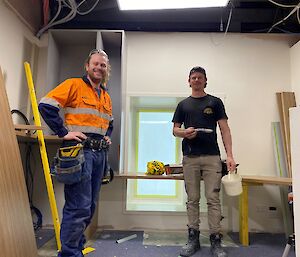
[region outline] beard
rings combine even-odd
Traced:
[[[101,76],[96,76],[94,75],[94,71],[90,72],[88,74],[89,79],[93,82],[93,83],[98,84],[103,82],[105,78],[105,76],[104,72],[100,72],[101,74]]]

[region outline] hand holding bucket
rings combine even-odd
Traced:
[[[223,175],[222,181],[226,194],[230,196],[237,196],[241,194],[242,192],[242,179],[240,175],[236,173],[230,173],[229,171],[228,175],[224,176]]]

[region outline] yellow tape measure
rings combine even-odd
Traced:
[[[74,145],[76,146],[63,147],[59,149],[60,153],[60,156],[63,157],[76,157],[79,153],[79,152],[83,147],[83,145],[79,143],[80,144]]]

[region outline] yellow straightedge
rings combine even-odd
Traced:
[[[61,251],[60,232],[60,224],[54,192],[53,185],[50,173],[50,169],[47,155],[43,132],[42,130],[37,130],[37,133],[40,151],[45,178],[48,195],[52,216],[54,227],[57,246],[58,250]],[[35,125],[37,126],[41,126],[41,122],[40,117],[38,110],[38,106],[33,82],[32,75],[29,63],[25,62],[24,64],[27,81],[32,107],[34,117]]]
[[[85,255],[96,250],[94,249],[96,248],[88,247],[83,250],[82,251],[83,254]]]
[[[50,173],[50,169],[47,155],[44,137],[42,130],[37,130],[37,133],[40,151],[45,178],[48,195],[54,227],[56,240],[58,251],[62,250],[61,249],[60,232],[60,224],[57,207],[54,191],[52,180]],[[37,126],[41,126],[41,121],[39,113],[38,108],[32,75],[29,63],[25,62],[24,64],[27,82],[30,95],[35,124]],[[82,250],[83,254],[90,253],[96,249],[89,247]]]

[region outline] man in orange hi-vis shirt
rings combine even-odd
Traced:
[[[64,138],[61,149],[70,149],[77,145],[82,146],[81,155],[76,152],[66,152],[68,156],[58,154],[59,163],[54,167],[62,173],[56,174],[59,181],[64,183],[65,203],[63,210],[63,215],[60,234],[62,246],[61,250],[58,254],[59,257],[83,257],[82,251],[85,243],[84,232],[91,220],[95,210],[101,184],[102,178],[105,172],[107,148],[112,143],[110,138],[113,128],[112,106],[111,99],[106,88],[110,68],[108,55],[102,50],[96,50],[91,51],[85,63],[86,74],[81,78],[71,78],[66,80],[59,85],[42,98],[39,104],[39,110],[44,120],[57,136]],[[65,119],[63,120],[59,115],[59,111],[62,107],[64,111]]]

